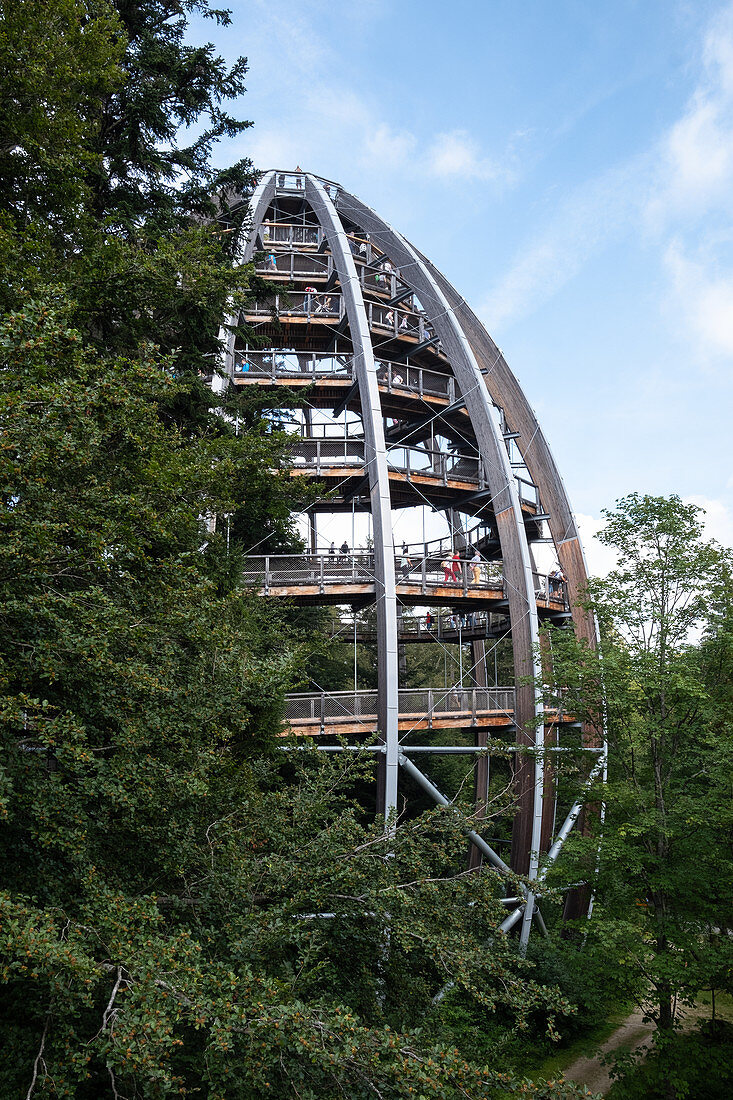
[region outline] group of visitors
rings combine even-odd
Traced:
[[[344,539],[337,553],[335,542],[331,542],[328,553],[330,559],[335,564],[337,560],[342,564],[349,564],[349,561],[351,553],[349,545],[346,539]]]
[[[478,621],[479,623],[483,620],[477,619],[476,612],[454,612],[443,618],[444,629],[461,630],[474,629]],[[425,616],[425,627],[428,632],[433,632],[437,625],[432,611],[428,610]]]
[[[548,576],[548,595],[550,599],[563,597],[563,587],[567,579],[559,564],[556,567]]]
[[[462,560],[458,550],[441,562],[441,567],[444,571],[444,584],[462,583],[462,561],[466,561],[471,571],[471,584],[479,585],[482,579],[481,575],[483,560],[478,550],[468,546],[466,553],[466,558]]]

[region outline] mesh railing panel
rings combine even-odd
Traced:
[[[291,374],[299,374],[317,377],[336,375],[355,377],[354,359],[334,356],[314,356],[307,353],[281,353],[236,350],[234,360],[234,370],[238,373],[247,372],[279,377]],[[443,397],[460,394],[452,377],[422,368],[378,360],[376,365],[379,385],[393,389]],[[336,296],[319,292],[310,295],[310,310],[312,314],[325,313],[336,316],[339,311]],[[260,302],[252,309],[256,312],[272,313],[273,305],[272,301],[266,305]],[[295,303],[295,308],[304,306],[305,298],[302,294]],[[326,305],[331,297],[331,306]]]
[[[374,583],[374,560],[372,554],[343,554],[336,552],[332,554],[312,555],[280,555],[249,557],[246,561],[242,576],[245,584],[263,586],[308,585],[358,583]]]
[[[453,687],[428,689],[399,689],[399,714],[408,717],[429,717],[433,715],[472,715],[480,712],[512,714],[514,706],[514,690],[510,688],[470,688]],[[286,717],[290,722],[346,719],[350,718],[375,720],[377,711],[377,693],[373,691],[358,692],[306,693],[292,694],[287,697]]]
[[[345,583],[349,579],[361,582],[374,580],[374,555],[336,551],[328,553],[293,555],[252,556],[246,560],[243,577],[246,584],[270,585],[287,584]],[[474,580],[473,570],[465,560],[455,563],[452,558],[419,560],[411,559],[408,563],[398,554],[396,562],[398,584],[423,584],[431,586],[503,591],[503,579],[500,566],[493,564],[480,566],[478,580]],[[463,611],[440,615],[440,626],[444,631],[475,624],[477,620],[469,621],[469,616],[482,613]],[[316,448],[316,443],[308,443],[309,448]]]

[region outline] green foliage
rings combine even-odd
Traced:
[[[730,899],[733,888],[730,782],[733,746],[729,716],[731,656],[731,575],[729,554],[703,539],[697,510],[678,499],[631,496],[619,502],[602,537],[621,554],[619,565],[608,577],[591,585],[589,600],[603,627],[599,654],[577,643],[570,632],[554,632],[551,638],[556,679],[562,686],[565,707],[597,727],[605,720],[609,743],[609,779],[595,790],[607,807],[597,888],[600,901],[588,934],[605,946],[619,979],[645,1006],[658,1027],[659,1043],[673,1030],[677,1006],[691,1003],[699,990],[730,983]],[[576,837],[569,846],[576,854],[575,875],[593,879],[597,857],[596,837]]]
[[[500,911],[492,875],[441,875],[462,827],[453,815],[435,811],[390,838],[378,824],[359,825],[360,808],[343,794],[369,762],[298,754],[287,789],[272,771],[238,766],[225,745],[207,755],[199,747],[196,776],[187,779],[171,766],[166,804],[159,797],[152,768],[144,762],[134,790],[123,786],[114,800],[107,851],[94,819],[57,826],[75,837],[74,852],[60,851],[49,833],[42,899],[3,896],[0,935],[3,980],[2,1025],[11,1057],[4,1070],[8,1093],[25,1088],[32,1057],[42,1050],[41,1095],[105,1096],[113,1085],[122,1095],[162,1096],[202,1090],[207,1096],[259,1097],[270,1089],[282,1096],[371,1096],[378,1087],[385,1096],[498,1097],[516,1094],[557,1097],[577,1094],[563,1085],[533,1086],[516,1076],[470,1062],[449,1044],[436,1045],[415,1025],[426,1013],[433,990],[451,977],[486,1011],[499,1010],[520,1029],[538,1012],[547,1021],[572,1009],[555,990],[536,984],[505,939],[486,941]],[[49,801],[54,789],[75,786],[111,797],[93,764],[63,757],[51,772],[37,759],[25,766],[39,772]],[[76,870],[72,891],[59,860],[73,858]],[[17,855],[23,831],[18,822],[13,839]],[[78,793],[68,810],[77,817]]]
[[[617,1073],[623,1068],[623,1076],[615,1082],[608,1094],[610,1100],[666,1100],[671,1095],[682,1100],[697,1100],[698,1096],[710,1100],[727,1100],[733,1089],[733,1025],[720,1021],[705,1021],[699,1030],[682,1034],[676,1033],[641,1062],[631,1056],[620,1061],[616,1068]]]
[[[73,0],[10,0],[0,9],[0,129],[4,135],[0,154],[0,208],[10,214],[17,227],[33,237],[47,227],[58,244],[73,228],[84,198],[86,173],[100,161],[88,143],[102,101],[120,91],[123,75],[120,68],[123,52],[119,20],[111,5]],[[45,227],[36,223],[42,217]]]
[[[226,196],[246,192],[253,180],[251,161],[244,160],[222,172],[211,166],[212,147],[223,138],[236,136],[252,124],[228,115],[222,104],[245,91],[246,58],[239,58],[230,70],[211,44],[194,45],[185,40],[189,16],[196,15],[229,26],[230,12],[212,7],[208,0],[113,0],[125,39],[125,50],[120,62],[125,80],[101,102],[96,136],[97,170],[89,174],[95,214],[115,228],[134,234],[141,228],[154,241],[179,229],[182,219],[199,218],[230,211]],[[196,128],[187,146],[178,141]]]

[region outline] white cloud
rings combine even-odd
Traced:
[[[674,241],[669,247],[665,256],[665,264],[671,277],[673,292],[673,307],[676,317],[681,316],[702,350],[708,355],[733,357],[733,271],[722,272],[703,262],[689,259],[679,241]]]
[[[547,224],[529,240],[514,263],[488,293],[479,312],[491,330],[531,314],[579,273],[593,255],[627,230],[646,231],[648,243],[658,248],[662,270],[668,280],[662,303],[676,327],[682,324],[694,345],[693,360],[733,355],[733,268],[725,262],[733,219],[733,3],[729,3],[709,24],[699,50],[700,77],[678,120],[650,149],[581,184],[556,206]]]
[[[579,530],[590,576],[605,577],[618,564],[618,556],[616,551],[600,542],[596,536],[605,525],[605,519],[588,514],[576,513],[576,520]]]
[[[432,174],[439,177],[458,177],[486,181],[492,181],[506,175],[506,171],[501,169],[495,162],[482,155],[480,148],[466,130],[454,130],[437,134],[427,151],[425,157],[426,169]]]
[[[642,157],[632,159],[585,183],[566,196],[556,209],[551,220],[529,245],[485,298],[478,312],[491,331],[529,314],[549,299],[576,275],[592,255],[626,228],[638,210],[638,181],[648,169],[648,158]]]
[[[727,5],[709,24],[701,50],[702,69],[698,84],[690,98],[683,115],[671,128],[661,144],[659,178],[647,208],[652,224],[661,223],[680,215],[700,214],[717,205],[730,206],[733,177],[733,5]]]
[[[694,365],[709,366],[711,361],[733,357],[733,267],[730,262],[730,227],[733,220],[733,3],[728,4],[709,22],[699,54],[700,75],[679,120],[669,130],[657,148],[657,167],[645,207],[646,223],[661,248],[662,266],[668,280],[664,305],[673,325],[681,329],[692,345],[691,358]]]
[[[338,48],[328,14],[333,0],[283,0],[275,6],[264,0],[245,0],[252,16],[247,30],[247,49],[251,57],[248,94],[242,106],[255,117],[275,120],[266,127],[260,123],[223,151],[229,161],[233,155],[249,155],[259,169],[301,167],[334,179],[369,196],[379,194],[380,184],[389,179],[392,192],[404,191],[425,180],[467,184],[503,182],[510,178],[509,166],[515,163],[514,143],[523,136],[515,134],[507,149],[494,158],[466,129],[421,131],[405,125],[402,106],[397,98],[386,99],[378,81],[365,83],[348,62],[348,50]],[[340,40],[363,35],[365,25],[389,22],[390,7],[382,0],[367,0],[360,4],[339,6]]]
[[[723,546],[733,548],[733,510],[722,500],[708,498],[702,495],[692,495],[684,498],[684,502],[694,504],[703,509],[705,513],[703,517],[704,531],[707,538],[714,539]]]
[[[366,140],[366,146],[369,156],[377,161],[382,171],[391,172],[398,168],[403,167],[415,150],[418,141],[413,134],[406,130],[394,131],[389,125],[382,123],[372,132],[368,132]]]

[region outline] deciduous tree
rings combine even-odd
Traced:
[[[731,964],[730,903],[733,892],[731,773],[733,741],[728,709],[731,677],[730,554],[703,538],[699,509],[675,497],[661,498],[633,494],[618,502],[599,538],[618,553],[618,566],[605,578],[591,583],[589,601],[601,624],[601,646],[596,654],[577,642],[570,632],[552,632],[553,663],[566,708],[598,727],[605,725],[609,742],[609,783],[597,785],[597,798],[607,804],[597,883],[597,903],[589,935],[606,939],[611,961],[644,978],[637,992],[656,1027],[659,1044],[673,1033],[682,1005],[691,1005],[699,991],[719,981]],[[593,878],[598,838],[575,838],[576,851],[584,856],[577,873]]]

